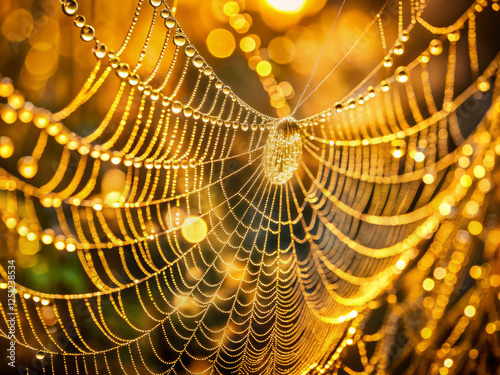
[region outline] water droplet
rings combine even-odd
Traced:
[[[8,137],[4,136],[0,136],[0,157],[3,158],[8,158],[13,155],[14,149],[14,144],[12,140]]]
[[[443,50],[443,46],[441,41],[437,39],[435,39],[431,41],[429,47],[429,52],[433,55],[437,55],[441,54]]]
[[[118,67],[119,63],[119,58],[112,58],[110,62],[110,64],[112,67],[112,68],[116,69]]]
[[[184,116],[187,117],[191,117],[193,114],[193,110],[190,106],[186,106],[183,111]]]
[[[197,68],[199,68],[203,66],[204,62],[203,58],[201,56],[197,55],[193,58],[193,65]]]
[[[156,101],[160,98],[160,94],[158,90],[153,90],[151,93],[150,97],[152,101]]]
[[[106,55],[107,49],[106,45],[105,45],[101,43],[98,43],[94,46],[93,51],[94,55],[98,58],[100,59],[105,57]]]
[[[81,33],[80,35],[82,40],[87,42],[93,40],[95,36],[95,31],[93,27],[88,25],[86,25],[81,29]]]
[[[391,56],[388,56],[384,57],[383,65],[388,68],[392,66],[393,64],[393,60]]]
[[[165,23],[165,27],[169,28],[167,29],[172,29],[176,24],[176,19],[174,17],[170,16],[168,16],[165,20],[164,25]],[[175,43],[175,38],[174,41]]]
[[[38,164],[36,160],[32,157],[30,156],[27,156],[20,158],[17,164],[18,170],[22,176],[29,179],[35,176],[38,170]]]
[[[182,169],[187,169],[189,164],[188,162],[189,161],[185,159],[181,161],[181,165]]]
[[[381,90],[384,92],[388,92],[390,88],[389,84],[385,81],[382,81],[381,84]]]
[[[223,93],[226,95],[228,95],[231,91],[230,87],[229,86],[225,86],[223,89]]]
[[[196,51],[194,47],[191,45],[190,45],[185,48],[185,55],[188,57],[192,57],[194,56]]]
[[[175,101],[172,105],[172,112],[176,114],[180,113],[181,112],[183,108],[182,103],[178,102],[180,101]]]
[[[393,52],[397,55],[402,55],[404,52],[404,47],[402,43],[398,41],[397,41],[394,46]]]
[[[160,16],[165,19],[168,17],[169,17],[170,13],[168,9],[167,8],[163,9],[160,13]]]
[[[400,83],[404,83],[408,81],[409,77],[408,70],[406,67],[400,67],[396,70],[395,74],[395,77],[396,81]]]
[[[430,59],[430,55],[429,52],[425,51],[425,52],[421,54],[418,58],[419,62],[423,63],[424,64],[428,63]]]
[[[460,33],[459,29],[448,34],[447,37],[450,42],[457,42],[460,38]]]
[[[150,2],[151,6],[155,7],[155,8],[161,5],[162,3],[162,1],[160,0],[150,0]]]
[[[247,131],[249,128],[248,123],[244,122],[245,123],[241,124],[241,128],[243,131]]]
[[[81,15],[77,15],[75,18],[74,23],[76,26],[80,28],[84,26],[86,22],[85,17]]]
[[[375,88],[373,86],[369,86],[367,89],[368,96],[371,98],[375,97]]]
[[[67,15],[71,16],[75,14],[78,9],[78,3],[75,1],[67,1],[67,2],[63,4],[62,8],[64,13]]]
[[[139,83],[140,79],[139,75],[136,73],[131,73],[128,80],[129,80],[129,84],[133,86],[137,85]]]
[[[299,128],[296,120],[290,117],[277,122],[269,134],[264,149],[263,163],[264,171],[266,176],[272,184],[282,184],[287,182],[293,175],[299,164],[299,161],[302,155],[302,139],[300,135]]]
[[[258,126],[255,122],[251,124],[251,129],[252,131],[256,131],[258,128]]]
[[[211,76],[213,73],[213,71],[211,67],[206,67],[204,70],[204,74],[207,76]]]
[[[116,71],[117,75],[121,78],[126,78],[129,76],[130,70],[129,65],[125,63],[120,63],[116,69]]]
[[[402,31],[400,38],[402,42],[407,42],[409,39],[409,35],[408,31],[404,30],[405,31]]]
[[[179,33],[175,35],[173,40],[175,45],[179,47],[185,45],[186,41],[186,37],[182,34]]]
[[[45,353],[44,353],[40,351],[39,350],[36,354],[36,358],[40,360],[41,360],[45,357]]]

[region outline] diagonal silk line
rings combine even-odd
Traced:
[[[315,89],[308,94],[303,100],[299,100],[291,116],[295,113],[302,104],[309,99],[311,95],[315,93],[327,80],[350,54],[359,43],[364,37],[376,21],[378,17],[375,17],[369,24],[361,35],[352,46],[344,55],[341,59],[333,68],[321,82],[317,85]],[[384,4],[381,9],[378,13],[379,15],[384,10],[389,2],[389,0],[387,0]],[[301,97],[302,98],[305,93],[305,90],[304,93]],[[312,79],[312,74],[311,77]],[[307,90],[307,85],[306,88]]]
[[[304,89],[301,96],[298,101],[294,110],[291,115],[292,116],[293,116],[302,103],[302,99],[304,96],[310,84],[316,70],[319,65],[319,63],[325,50],[332,33],[341,13],[345,4],[347,0],[343,0],[342,4],[336,17],[333,23],[329,33],[327,37],[320,53],[317,60],[314,68]]]

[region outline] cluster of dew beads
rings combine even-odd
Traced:
[[[281,184],[285,183],[293,176],[294,172],[298,167],[300,159],[302,155],[302,139],[297,121],[291,117],[287,117],[276,122],[269,134],[264,148],[263,163],[265,175],[272,184]]]

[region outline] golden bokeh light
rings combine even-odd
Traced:
[[[126,182],[126,174],[119,169],[113,168],[105,172],[102,179],[101,184],[101,191],[104,201],[107,206],[115,206],[120,201]]]
[[[429,278],[428,278],[424,280],[423,284],[422,284],[424,289],[427,291],[431,291],[434,287],[435,284],[433,279]]]
[[[41,43],[34,46],[30,50],[27,57],[25,62],[25,66],[30,74],[40,78],[49,76],[53,74],[57,68],[58,63],[59,59],[59,55],[54,47],[48,44]]]
[[[58,321],[57,317],[54,311],[52,306],[42,306],[40,310],[42,317],[43,320],[47,326],[51,326],[55,325]],[[37,359],[39,356],[39,354],[37,354]]]
[[[476,310],[474,306],[470,305],[469,305],[464,309],[464,313],[468,318],[472,317],[476,314]]]
[[[33,255],[39,252],[40,248],[40,243],[37,241],[31,241],[24,237],[20,237],[19,240],[19,250],[20,250],[22,254],[29,255]]]
[[[253,51],[257,48],[259,48],[261,43],[260,39],[257,35],[253,34],[252,35],[244,36],[246,37],[242,38],[239,45],[240,45],[241,50],[248,53]]]
[[[423,177],[423,182],[428,185],[433,183],[435,180],[435,179],[434,175],[430,173],[426,173]]]
[[[280,64],[288,64],[292,61],[295,56],[296,52],[295,44],[287,37],[277,37],[272,39],[268,46],[268,53],[270,58],[274,61]]]
[[[265,77],[272,73],[272,68],[271,64],[267,61],[263,60],[264,61],[260,61],[256,66],[256,70],[257,72],[260,76]]]
[[[480,222],[476,221],[471,221],[468,226],[468,228],[469,232],[473,235],[478,235],[482,232],[483,228],[483,226]]]
[[[240,12],[240,8],[239,4],[235,1],[228,1],[228,2],[224,4],[223,9],[224,14],[229,17],[235,16],[236,15]]]
[[[33,18],[30,12],[24,9],[17,9],[8,14],[8,16],[3,20],[2,27],[2,33],[5,38],[11,42],[17,43],[21,42],[30,37],[33,29]]]
[[[202,241],[206,237],[208,230],[207,224],[205,222],[201,217],[195,216],[188,216],[185,220],[181,228],[181,232],[185,240],[191,243],[198,243]]]
[[[218,58],[226,58],[232,55],[235,49],[236,45],[235,39],[232,33],[226,29],[218,28],[220,29],[215,29],[210,32],[206,40],[207,47],[212,55]]]
[[[253,22],[252,18],[249,14],[245,13],[241,14],[237,14],[231,17],[230,16],[229,22],[230,24],[238,33],[243,34],[247,32],[250,28]]]

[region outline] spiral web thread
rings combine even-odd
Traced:
[[[52,175],[39,172],[33,177],[5,162],[0,168],[1,211],[4,224],[17,223],[17,231],[4,229],[9,239],[21,236],[44,241],[44,251],[65,250],[81,266],[93,288],[85,293],[47,293],[16,284],[16,344],[36,351],[46,373],[240,373],[389,373],[403,363],[408,374],[445,368],[452,372],[455,365],[472,360],[477,331],[498,320],[498,226],[488,213],[498,211],[493,184],[496,161],[500,153],[497,73],[500,60],[497,56],[480,72],[474,22],[490,10],[485,2],[476,2],[452,26],[435,28],[424,20],[425,1],[402,3],[402,11],[410,13],[412,22],[406,30],[425,28],[435,38],[421,55],[404,68],[383,70],[382,62],[355,92],[320,114],[298,121],[302,134],[303,156],[294,176],[286,184],[274,185],[265,178],[261,162],[267,134],[278,122],[250,107],[221,82],[185,36],[166,3],[139,1],[135,17],[152,17],[148,35],[137,35],[134,21],[120,49],[112,53],[89,25],[81,27],[82,39],[94,40],[97,63],[79,93],[66,107],[54,113],[25,106],[16,110],[31,113],[30,134],[38,139],[31,155],[39,170],[56,160],[58,166]],[[98,127],[86,137],[72,133],[65,124],[77,110],[98,99],[102,85],[116,84],[116,95]],[[102,174],[113,167],[126,171],[126,183],[115,203],[97,198]],[[471,133],[460,128],[459,117],[466,103],[484,96],[491,104]],[[466,46],[472,80],[466,90],[455,92],[457,46]],[[151,34],[165,37],[154,71],[141,71],[141,61],[150,49]],[[180,233],[195,230],[182,218],[195,215],[207,224],[207,233],[200,242],[187,242]],[[144,48],[137,61],[122,60],[132,38],[144,38]],[[7,290],[2,290],[0,331],[4,338],[8,337]],[[51,306],[58,322],[48,327],[40,311]],[[430,80],[444,80],[444,90],[437,96]],[[428,66],[440,67],[441,76],[431,77]],[[0,267],[1,278],[8,280],[7,266]],[[498,347],[498,340],[477,339],[477,345],[489,341]],[[41,222],[49,216],[53,222],[48,229]],[[370,323],[374,318],[382,321],[375,330]],[[404,345],[396,339],[402,331],[406,341]],[[445,63],[436,60],[438,55],[448,55]],[[3,111],[15,110],[3,103]],[[398,355],[390,354],[400,344]]]

